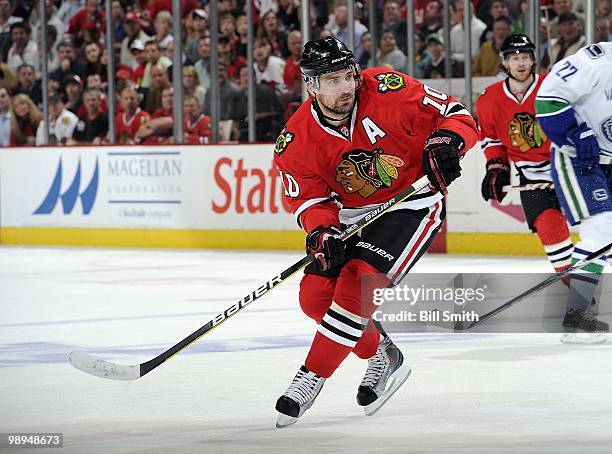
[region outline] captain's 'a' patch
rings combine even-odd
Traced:
[[[394,72],[387,72],[385,73],[381,73],[375,76],[379,83],[377,88],[379,93],[384,93],[395,92],[400,90],[406,87],[405,81],[402,75]]]
[[[284,129],[283,129],[277,139],[275,145],[274,152],[279,156],[284,153],[289,145],[295,138],[295,134]]]

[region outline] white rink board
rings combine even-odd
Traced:
[[[242,145],[238,146],[174,147],[130,147],[127,152],[125,147],[68,147],[3,150],[0,154],[0,197],[2,227],[56,227],[268,230],[296,230],[297,226],[293,217],[284,206],[282,200],[283,187],[278,172],[272,165],[272,145]],[[80,178],[76,177],[80,166]]]

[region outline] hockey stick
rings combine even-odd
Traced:
[[[517,192],[528,191],[539,190],[554,189],[554,183],[550,182],[545,183],[532,183],[521,186],[506,185],[502,187],[502,192],[508,192],[519,191]]]
[[[316,259],[313,255],[307,255],[297,262],[257,288],[204,325],[168,349],[149,361],[135,365],[121,365],[97,358],[85,352],[75,351],[71,352],[69,358],[70,364],[82,371],[99,377],[120,380],[133,380],[138,379],[157,367],[176,354],[239,312]],[[364,216],[341,233],[338,238],[344,241],[377,219],[384,213],[401,202],[409,198],[429,184],[428,177],[424,176],[400,193]]]
[[[612,243],[611,243],[590,254],[585,258],[578,261],[576,263],[562,271],[550,276],[550,277],[513,298],[509,301],[480,317],[469,325],[466,329],[470,329],[480,324],[501,312],[509,308],[518,302],[532,295],[558,281],[567,275],[587,265],[598,258],[603,255],[612,248]]]

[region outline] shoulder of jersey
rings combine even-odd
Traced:
[[[420,85],[420,82],[401,72],[393,70],[389,68],[376,67],[366,69],[362,71],[363,88],[370,92],[389,98],[390,102],[392,98],[396,98],[393,94],[408,91],[415,85]]]
[[[503,93],[503,85],[505,82],[505,80],[501,80],[490,85],[482,92],[478,98],[477,103],[481,104],[485,103],[496,102],[499,100],[499,96]]]
[[[280,157],[285,155],[285,153],[292,154],[291,150],[301,147],[296,144],[299,142],[304,143],[308,141],[312,138],[313,132],[311,127],[314,120],[311,113],[311,107],[312,103],[309,99],[301,105],[298,109],[291,117],[278,136],[275,144],[274,151],[276,156]]]

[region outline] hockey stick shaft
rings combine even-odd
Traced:
[[[540,283],[523,292],[497,308],[485,314],[475,321],[470,324],[466,329],[470,329],[481,324],[492,317],[509,308],[520,301],[534,294],[560,280],[567,275],[587,265],[608,252],[612,247],[612,243],[611,243],[592,253],[585,258],[581,260],[564,270],[552,275]]]
[[[506,185],[502,187],[502,192],[517,192],[528,191],[539,190],[554,189],[554,183],[532,183],[521,186]]]
[[[118,379],[138,379],[162,364],[176,354],[217,327],[280,284],[315,260],[314,255],[307,255],[283,271],[254,290],[201,327],[159,355],[137,366],[123,366],[98,359],[85,353],[77,352],[71,352],[70,361],[72,365],[85,372],[105,378]],[[417,193],[429,184],[429,179],[425,176],[419,179],[403,191],[368,213],[341,233],[338,238],[344,241],[366,226],[372,223],[388,210]]]

